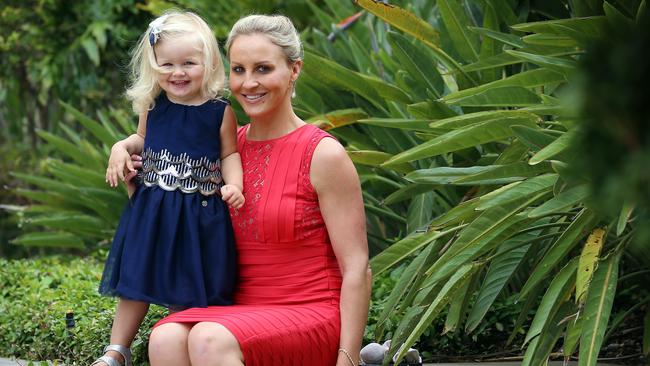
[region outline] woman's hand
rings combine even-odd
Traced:
[[[245,200],[243,194],[241,190],[238,186],[231,184],[225,184],[220,190],[223,201],[224,201],[230,206],[237,209],[241,208],[243,205]]]
[[[137,170],[142,169],[142,157],[138,155],[134,154],[130,156],[133,168],[136,170],[132,171],[129,171],[125,169],[124,173],[125,177],[124,181],[126,186],[129,198],[132,197],[136,189],[136,184],[133,180],[137,175]]]
[[[135,173],[135,169],[129,153],[125,146],[119,141],[112,146],[105,178],[107,183],[112,187],[116,187],[119,183],[119,181],[126,181],[125,177],[131,173]]]

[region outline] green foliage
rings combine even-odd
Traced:
[[[75,2],[38,0],[34,1],[10,1],[4,3],[0,16],[0,111],[0,141],[9,141],[13,143],[28,143],[34,148],[38,141],[36,135],[37,130],[55,131],[62,113],[56,100],[63,99],[74,102],[78,108],[88,112],[110,103],[115,104],[116,97],[122,94],[125,79],[124,67],[128,58],[128,48],[141,32],[142,24],[146,24],[147,15],[136,8],[132,0]]]
[[[318,12],[322,30],[312,29],[295,105],[301,115],[329,130],[344,142],[362,177],[371,249],[383,250],[370,261],[376,274],[410,262],[386,301],[374,333],[378,339],[391,332],[395,348],[405,341],[408,347],[439,327],[444,316],[446,330],[463,328],[474,335],[499,300],[511,295],[524,305],[513,327],[513,337],[527,327],[525,365],[543,365],[568,327],[572,336],[564,339],[566,346],[580,338],[580,359],[583,364],[595,364],[617,295],[614,272],[603,273],[605,266],[624,272],[648,269],[650,261],[632,253],[647,252],[647,240],[639,240],[648,204],[637,199],[646,192],[626,195],[627,203],[614,196],[615,214],[606,215],[591,201],[599,201],[590,187],[601,184],[596,178],[572,170],[578,142],[585,140],[584,165],[604,176],[617,178],[608,171],[609,163],[592,164],[594,148],[611,159],[627,160],[631,152],[619,149],[613,156],[605,144],[593,147],[583,115],[575,98],[579,65],[589,53],[590,46],[609,34],[608,27],[631,26],[642,2],[572,1],[569,10],[544,3],[516,6],[515,2],[480,1],[470,2],[411,2],[402,6],[369,0],[358,1],[365,13],[354,25],[344,29],[333,24],[359,10],[345,3],[327,2],[329,10]],[[612,87],[601,76],[615,72],[600,71],[594,80],[609,95],[619,99],[621,112],[609,110],[607,100],[595,99],[595,105],[607,110],[601,123],[615,129],[608,120],[617,119],[632,126],[645,121],[627,107],[635,101],[611,90],[624,89],[629,77]],[[366,117],[341,123],[320,123],[322,116],[349,110]],[[625,187],[645,187],[644,169],[636,160],[636,185],[621,179],[617,191],[627,194]],[[588,233],[602,232],[597,252],[589,249]],[[635,75],[639,69],[617,64],[617,71]],[[602,307],[584,303],[585,297],[602,299]],[[608,46],[604,46],[602,53],[619,61]],[[586,278],[580,272],[595,269],[595,277]],[[623,30],[622,44],[635,31]],[[536,309],[536,316],[530,323],[529,311]],[[600,128],[600,136],[613,135]],[[636,99],[646,94],[635,91]],[[598,227],[617,227],[603,231]]]
[[[102,265],[98,260],[93,258],[48,257],[25,260],[12,260],[0,259],[0,344],[3,345],[0,356],[34,360],[57,360],[67,365],[87,365],[100,355],[104,345],[108,344],[115,305],[115,299],[100,296],[97,291]],[[141,331],[132,345],[135,364],[146,365],[148,359],[146,355],[148,335],[153,324],[164,315],[165,309],[158,307],[152,307],[141,327]],[[66,327],[66,316],[67,312],[73,312],[75,323],[71,328]]]
[[[620,13],[607,27],[607,37],[591,45],[582,65],[578,98],[583,101],[580,109],[586,117],[575,151],[575,158],[571,167],[577,177],[588,177],[590,191],[594,193],[589,204],[603,215],[613,218],[623,215],[623,227],[632,211],[640,222],[649,220],[650,194],[647,188],[650,183],[650,173],[646,167],[650,165],[650,130],[647,125],[650,115],[650,110],[644,90],[650,81],[650,67],[644,61],[629,67],[629,60],[641,60],[650,45],[650,15],[639,12],[637,24]],[[650,230],[641,224],[637,235],[639,243],[647,243],[650,238]],[[647,251],[636,253],[648,260]]]
[[[9,240],[22,246],[82,249],[104,243],[111,238],[126,199],[125,189],[113,190],[105,184],[103,176],[110,146],[117,140],[134,131],[135,121],[122,95],[126,85],[129,50],[145,29],[150,19],[171,7],[188,9],[201,14],[214,27],[217,37],[224,39],[230,27],[241,15],[253,12],[285,12],[308,24],[311,19],[303,14],[309,9],[302,2],[262,1],[243,1],[231,3],[197,0],[174,2],[151,0],[144,4],[131,0],[78,2],[71,6],[63,1],[10,2],[0,13],[0,66],[0,142],[8,141],[7,154],[1,154],[2,171],[15,173],[1,177],[0,182],[14,189],[1,192],[0,203],[18,214],[13,216],[3,210],[0,225],[10,227],[0,238],[3,248]],[[39,152],[33,155],[48,157],[38,163],[38,168],[24,162],[16,152],[29,151],[28,144]],[[27,232],[16,239],[18,228]],[[21,252],[13,249],[1,249],[9,253]],[[33,204],[23,209],[27,201]]]
[[[26,232],[12,240],[14,244],[37,247],[73,248],[83,252],[109,240],[112,236],[122,209],[127,200],[126,190],[123,186],[116,190],[107,185],[103,175],[104,169],[112,143],[122,138],[134,130],[125,112],[118,110],[99,111],[99,121],[92,120],[70,105],[62,103],[63,108],[74,118],[61,122],[61,127],[67,134],[66,139],[43,130],[39,134],[62,159],[54,157],[46,159],[42,162],[44,170],[42,175],[20,173],[14,172],[13,176],[35,188],[18,188],[15,193],[35,203],[19,212],[19,224]],[[81,124],[86,130],[85,134],[78,133],[71,127],[76,123]]]
[[[644,227],[648,212],[646,175],[647,129],[641,128],[645,109],[642,73],[629,60],[638,60],[645,36],[629,42],[633,29],[648,31],[642,15],[645,1],[572,0],[567,7],[558,2],[450,1],[382,2],[358,0],[361,9],[350,3],[326,0],[325,9],[310,1],[306,3],[319,27],[303,32],[306,43],[305,65],[297,87],[295,107],[300,116],[329,130],[344,142],[359,171],[364,193],[373,271],[381,278],[391,273],[391,285],[376,286],[371,312],[371,329],[377,339],[393,338],[393,344],[421,342],[424,348],[446,344],[465,349],[454,342],[492,334],[526,346],[524,365],[542,365],[561,340],[567,358],[580,349],[580,363],[594,365],[601,347],[632,312],[615,309],[626,291],[613,284],[624,279],[632,283],[640,304],[650,298],[646,285],[650,260]],[[91,245],[110,236],[126,194],[108,189],[101,178],[110,139],[117,139],[130,125],[119,112],[102,113],[98,123],[66,104],[63,108],[85,129],[80,135],[70,120],[61,120],[63,135],[46,131],[39,133],[62,159],[47,159],[47,175],[16,175],[37,189],[21,189],[16,192],[38,203],[23,213],[23,224],[47,233],[28,234],[18,241],[49,244],[56,240]],[[185,6],[206,9],[204,17],[222,27],[215,13],[221,4],[187,0]],[[596,251],[590,250],[588,236],[606,228]],[[150,0],[147,10],[155,14],[169,3]],[[78,49],[92,61],[95,50],[86,43]],[[360,11],[361,15],[353,25],[340,21]],[[601,75],[619,75],[622,84],[608,84],[612,79]],[[0,93],[0,98],[19,100],[16,93]],[[580,100],[574,89],[586,87],[587,92]],[[402,270],[400,278],[392,277],[392,267]],[[7,90],[19,90],[12,83],[0,85]],[[84,221],[84,226],[67,224],[73,219]],[[577,271],[588,269],[595,273],[587,277]],[[620,92],[636,80],[629,94]],[[614,39],[593,47],[610,34]],[[587,72],[581,75],[583,59]]]

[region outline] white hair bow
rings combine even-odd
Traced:
[[[162,27],[164,23],[168,16],[169,15],[163,15],[150,22],[149,25],[149,42],[152,47],[159,39],[160,35],[159,35],[162,31]]]

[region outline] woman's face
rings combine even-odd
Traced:
[[[233,42],[229,51],[230,63],[230,88],[247,115],[252,119],[269,116],[283,106],[291,106],[290,100],[293,89],[293,83],[298,76],[301,66],[301,61],[290,64],[281,48],[272,43],[264,34],[238,35]]]

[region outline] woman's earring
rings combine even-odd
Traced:
[[[294,98],[296,97],[295,84],[295,80],[293,80],[292,83],[292,93],[291,97]]]

